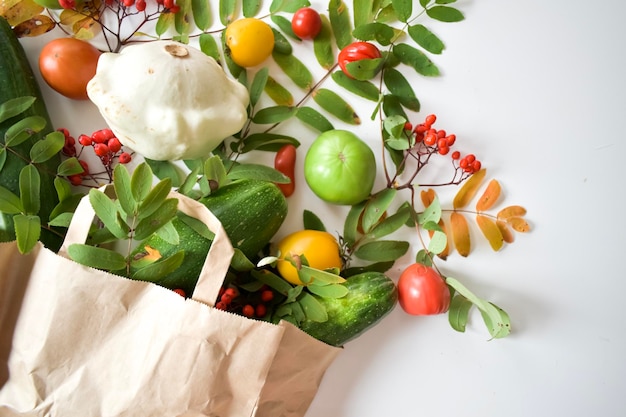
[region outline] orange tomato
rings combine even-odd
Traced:
[[[327,232],[314,230],[301,230],[290,234],[283,238],[277,246],[280,258],[277,264],[277,268],[280,275],[289,282],[296,285],[301,285],[303,284],[298,275],[298,270],[285,258],[304,255],[310,267],[321,270],[342,267],[342,260],[340,254],[340,248],[338,243],[334,236]]]
[[[44,80],[52,89],[69,98],[79,100],[88,100],[86,89],[87,84],[95,74],[98,60],[101,54],[99,50],[89,43],[75,38],[57,38],[46,44],[39,55],[39,69]]]

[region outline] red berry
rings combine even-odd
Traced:
[[[94,151],[96,155],[102,157],[106,156],[109,152],[109,148],[106,144],[102,143],[96,143],[94,146]]]
[[[469,163],[465,156],[464,158],[459,161],[459,164],[460,168],[465,169],[468,167],[469,167]]]
[[[447,148],[448,146],[447,142],[445,138],[440,138],[437,140],[437,144],[438,148]]]
[[[78,139],[78,142],[83,146],[91,146],[93,143],[93,139],[90,137],[84,134],[81,134]]]
[[[57,131],[63,133],[65,137],[71,136],[70,135],[69,130],[65,128],[58,128]]]
[[[439,146],[438,151],[439,154],[444,155],[448,154],[449,152],[449,148],[446,144],[445,146]]]
[[[108,142],[108,140],[116,136],[115,135],[110,129],[102,129],[97,131],[93,132],[92,136],[93,142],[98,143],[104,143]]]
[[[65,136],[65,145],[68,146],[74,146],[76,141],[75,142],[75,138],[71,136]]]
[[[121,164],[125,164],[129,163],[132,159],[131,155],[129,153],[125,152],[124,152],[119,155],[119,161]]]
[[[182,289],[176,288],[178,289],[174,289],[173,291],[183,297],[186,297],[185,291]]]
[[[267,309],[265,305],[263,304],[258,304],[255,309],[255,315],[258,317],[263,317],[266,315],[267,311]]]
[[[442,129],[443,130],[438,130],[437,132],[437,136],[438,138],[442,138],[446,137],[446,131]]]
[[[71,157],[72,157],[76,155],[76,148],[72,145],[67,145],[62,148],[63,155],[64,154]]]
[[[451,155],[452,159],[457,160],[460,158],[460,152],[458,151],[454,151]]]
[[[74,9],[76,4],[75,1],[76,0],[59,0],[59,5],[64,9]]]
[[[261,300],[265,302],[267,302],[271,301],[274,297],[274,295],[273,291],[269,290],[265,290],[261,292]]]
[[[108,146],[111,152],[116,153],[121,150],[121,146],[122,146],[118,138],[114,137],[108,140]]]
[[[82,183],[82,179],[81,175],[77,174],[75,175],[68,176],[68,179],[72,185],[77,186],[81,185]]]
[[[404,126],[404,129],[408,131],[411,131],[413,128],[412,124],[410,122],[406,122]]]
[[[147,5],[145,0],[137,0],[135,4],[136,9],[141,12],[145,10]]]
[[[481,168],[481,162],[478,160],[474,160],[471,165],[473,171],[475,172],[480,170]]]
[[[449,147],[453,146],[456,140],[456,136],[453,134],[451,134],[446,137],[447,144]]]
[[[134,0],[124,0],[122,1],[125,7],[129,7],[133,5],[134,4]]]
[[[83,169],[83,171],[82,175],[90,174],[89,173],[89,167],[86,161],[80,160],[79,161],[79,162]]]
[[[474,154],[468,154],[465,158],[469,164],[473,163],[475,160],[476,159]]]
[[[232,295],[228,293],[225,293],[221,296],[220,301],[227,305],[229,305],[232,301],[233,297]]]
[[[226,289],[225,288],[224,294],[226,294],[230,296],[231,298],[235,298],[238,294],[238,293],[237,289],[230,287]]]
[[[431,126],[435,123],[436,119],[436,115],[432,114],[430,115],[428,115],[425,120],[425,124],[430,127]]]
[[[220,310],[225,310],[227,309],[227,305],[224,303],[220,301],[215,304],[215,307]]]
[[[428,130],[428,126],[427,126],[423,123],[421,123],[416,126],[414,131],[415,131],[416,134],[423,134]]]
[[[246,304],[242,309],[242,314],[247,317],[253,317],[255,313],[255,309],[252,305],[248,304]]]
[[[424,144],[426,144],[428,146],[434,146],[437,140],[436,135],[429,133],[424,137]]]

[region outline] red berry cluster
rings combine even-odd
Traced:
[[[425,117],[424,122],[417,124],[414,129],[410,122],[405,123],[405,130],[415,135],[415,140],[416,144],[423,144],[429,149],[429,153],[436,152],[441,155],[446,155],[450,153],[450,149],[456,142],[456,134],[448,134],[445,130],[432,128],[437,119],[436,115],[431,114]],[[451,153],[452,160],[456,163],[458,162],[458,167],[466,173],[471,174],[481,169],[481,162],[477,160],[474,154],[469,154],[461,158],[461,154],[458,150]]]
[[[247,296],[242,295],[236,288],[232,287],[222,288],[219,295],[218,301],[215,306],[217,309],[236,312],[240,309],[241,314],[250,318],[262,318],[266,316],[267,312],[267,303],[271,302],[274,298],[274,292],[269,288],[264,286],[259,292],[252,293]]]
[[[78,142],[84,147],[93,147],[94,152],[100,159],[105,167],[110,167],[115,157],[117,157],[120,163],[125,164],[129,163],[132,158],[130,154],[122,151],[122,145],[120,141],[110,129],[101,129],[93,132],[91,136],[83,134],[79,135]]]
[[[122,6],[126,8],[134,7],[138,12],[142,12],[146,10],[147,4],[147,0],[105,0],[106,5],[110,7],[117,3]],[[165,13],[169,12],[176,13],[180,10],[180,6],[176,5],[175,0],[155,0],[156,4],[163,7],[163,12]],[[59,0],[60,6],[64,9],[76,9],[76,0]]]

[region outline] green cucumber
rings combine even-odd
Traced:
[[[384,317],[392,311],[397,302],[397,289],[395,284],[389,277],[379,272],[365,272],[360,274],[349,277],[342,285],[348,288],[348,292],[346,296],[339,298],[324,298],[315,296],[326,309],[328,320],[324,322],[316,322],[306,319],[299,324],[300,329],[319,340],[334,346],[342,346],[347,342],[357,337],[375,325]]]
[[[278,187],[273,183],[259,180],[243,179],[223,186],[209,196],[199,200],[220,220],[234,247],[241,250],[249,259],[256,259],[259,253],[270,241],[281,226],[287,214],[287,201]],[[170,256],[179,251],[184,251],[183,264],[175,271],[155,283],[171,289],[183,289],[187,295],[192,293],[207,255],[211,241],[194,230],[192,226],[185,220],[185,216],[179,216],[172,221],[180,237],[178,245],[173,245],[154,235],[143,241],[138,245],[133,256],[136,260],[148,252],[144,249],[148,246],[158,250],[162,257]]]
[[[12,99],[27,96],[35,97],[35,103],[23,113],[0,123],[0,141],[4,143],[5,133],[9,127],[22,118],[30,116],[39,116],[45,119],[46,127],[41,131],[22,144],[11,148],[11,152],[7,152],[5,162],[0,169],[0,185],[19,196],[19,178],[21,170],[27,165],[30,158],[30,150],[34,144],[54,130],[39,87],[23,48],[6,20],[0,16],[0,104]],[[54,178],[62,157],[58,154],[42,164],[36,164],[41,178],[39,199],[40,203],[40,210],[38,214],[42,225],[46,224],[52,211],[59,201],[54,184]],[[13,221],[13,215],[0,212],[0,241],[5,242],[15,240],[15,231]],[[62,236],[43,227],[40,239],[47,247],[54,251],[58,250],[62,241]]]

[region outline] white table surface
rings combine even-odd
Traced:
[[[436,112],[441,127],[457,134],[460,149],[474,151],[488,169],[488,175],[498,179],[503,186],[505,203],[525,205],[533,231],[527,235],[517,234],[515,243],[494,254],[483,242],[466,260],[454,255],[439,266],[483,297],[505,308],[512,317],[513,334],[506,339],[490,341],[478,314],[474,314],[465,334],[452,331],[445,316],[415,318],[395,309],[381,324],[349,344],[328,371],[306,417],[453,416],[623,416],[626,410],[623,394],[626,383],[626,326],[622,317],[626,277],[622,261],[626,225],[624,213],[624,135],[626,103],[625,65],[626,3],[619,0],[598,2],[557,0],[548,1],[460,0],[455,4],[466,16],[465,22],[450,24],[425,23],[443,39],[448,49],[434,60],[444,73],[439,79],[411,78],[423,108],[418,117]],[[92,103],[67,100],[42,85],[55,127],[65,126],[78,135],[102,127],[102,121]],[[303,208],[312,209],[332,227],[341,231],[343,208],[327,207],[306,190],[301,172],[298,193],[290,201],[290,215],[281,235],[298,226]],[[45,37],[23,42],[34,64]],[[365,123],[355,130],[367,140],[376,141],[369,123]],[[299,132],[305,148],[315,136],[312,131]],[[411,257],[407,256],[390,273],[394,278]],[[313,1],[313,6],[325,10],[327,2]]]

